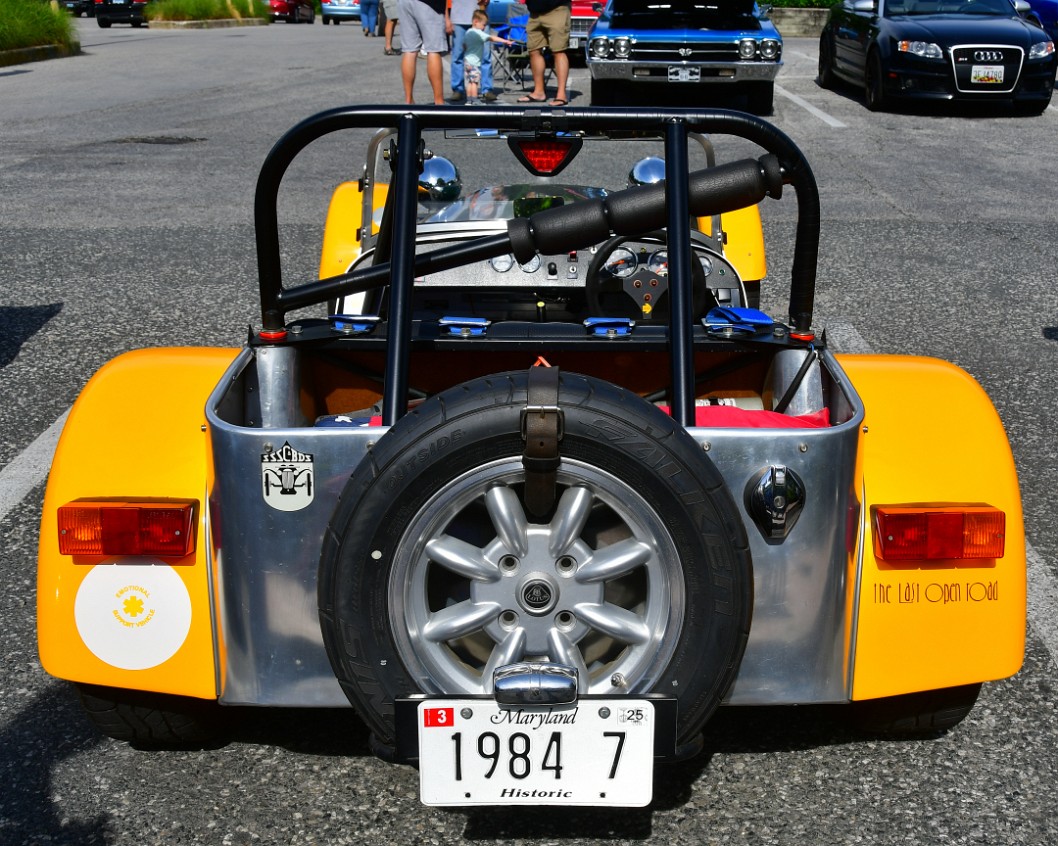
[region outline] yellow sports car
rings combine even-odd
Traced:
[[[40,655],[47,672],[76,684],[89,715],[106,734],[145,746],[201,743],[222,729],[225,706],[346,707],[369,727],[378,755],[419,765],[422,802],[439,805],[648,805],[654,763],[695,755],[705,723],[718,706],[841,703],[864,730],[914,733],[946,730],[970,712],[982,683],[1014,674],[1022,663],[1025,627],[1025,548],[1017,478],[1004,430],[987,396],[967,373],[934,358],[836,354],[812,324],[820,214],[817,188],[808,161],[789,137],[759,118],[728,111],[355,107],[331,110],[296,125],[268,154],[255,197],[262,319],[242,349],[147,349],[117,357],[91,379],[73,409],[57,450],[44,503],[38,578]],[[338,141],[366,152],[361,173],[334,188],[322,241],[320,279],[284,284],[277,210],[284,173],[306,146]],[[766,273],[759,206],[780,200],[796,208],[787,314],[764,312],[781,285]],[[165,414],[148,398],[164,386]]]

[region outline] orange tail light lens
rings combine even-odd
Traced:
[[[889,561],[958,559],[995,559],[1003,557],[1005,548],[1005,513],[990,506],[876,506],[872,507],[876,557]]]
[[[78,500],[58,508],[59,551],[65,555],[152,555],[178,557],[190,555],[195,549],[194,516],[196,501],[139,502]]]

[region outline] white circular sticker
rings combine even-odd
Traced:
[[[184,583],[172,567],[161,561],[149,558],[124,558],[122,562],[96,565],[84,578],[76,596],[74,610],[76,627],[87,648],[102,661],[119,669],[140,670],[157,666],[172,657],[185,641],[190,629],[192,613],[191,598]]]

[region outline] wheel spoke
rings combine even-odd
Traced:
[[[620,577],[647,563],[653,554],[652,548],[647,544],[634,538],[630,538],[599,550],[577,570],[576,576],[577,582],[598,582]]]
[[[588,670],[580,650],[565,634],[556,629],[552,629],[548,635],[550,657],[553,662],[567,666],[574,667],[578,673],[578,691],[584,691],[588,690],[590,680]]]
[[[426,553],[430,560],[455,573],[469,579],[487,582],[497,581],[501,575],[497,565],[485,559],[482,549],[452,536],[445,535],[431,540],[426,544]]]
[[[495,647],[482,672],[482,679],[485,693],[491,693],[493,689],[493,674],[496,669],[519,661],[524,654],[526,639],[526,631],[522,628],[517,628],[512,631]]]
[[[427,640],[435,642],[443,642],[467,635],[480,629],[500,612],[500,605],[496,603],[476,603],[468,600],[446,608],[432,615],[423,628],[422,633]]]
[[[629,644],[644,644],[650,639],[650,631],[645,622],[635,614],[611,603],[582,603],[575,606],[573,610],[577,617],[593,628],[621,642]]]
[[[495,485],[486,492],[485,499],[487,510],[493,526],[501,542],[509,552],[519,557],[524,556],[528,550],[527,535],[527,524],[523,508],[516,494],[507,485]]]
[[[561,495],[555,515],[550,524],[549,554],[554,557],[562,556],[580,536],[590,514],[595,497],[588,488],[583,486],[567,488]]]

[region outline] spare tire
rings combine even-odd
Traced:
[[[417,407],[384,434],[347,482],[325,538],[319,572],[319,606],[323,637],[336,677],[382,748],[394,745],[394,699],[414,693],[478,694],[491,692],[494,668],[522,660],[549,660],[579,669],[579,693],[617,695],[659,692],[678,699],[678,745],[690,745],[735,678],[748,635],[752,605],[752,568],[745,529],[721,476],[695,440],[668,416],[636,395],[596,378],[562,372],[558,398],[564,419],[553,507],[538,519],[525,509],[521,413],[527,402],[527,372],[484,377],[447,390]]]

